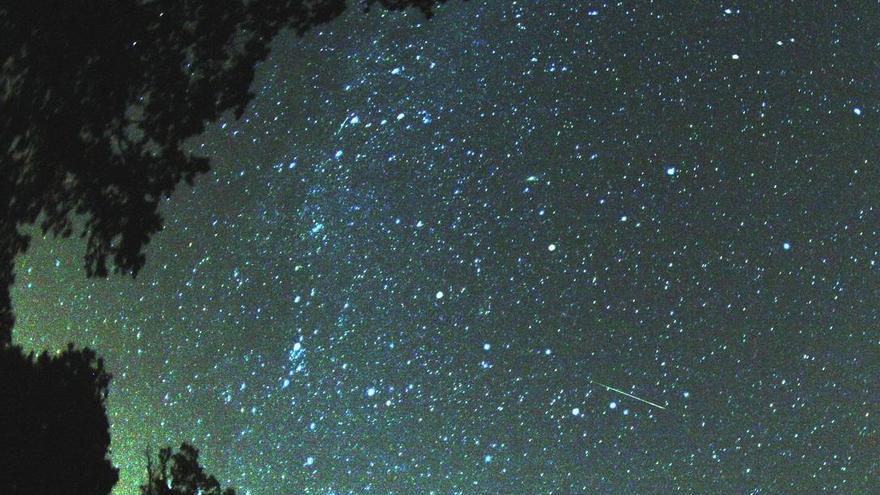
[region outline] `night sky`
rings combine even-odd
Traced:
[[[880,473],[880,30],[877,2],[785,2],[664,4],[569,1],[472,2],[446,5],[428,22],[420,14],[356,13],[304,36],[280,35],[253,85],[257,96],[242,120],[223,119],[191,145],[212,159],[213,170],[163,205],[167,228],[147,247],[147,265],[137,278],[85,279],[80,240],[39,240],[17,263],[15,339],[29,348],[61,349],[68,340],[97,348],[114,374],[109,404],[113,459],[122,469],[117,495],[132,495],[145,479],[143,449],[189,441],[201,449],[207,470],[245,495],[343,494],[871,494]]]

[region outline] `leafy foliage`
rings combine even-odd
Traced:
[[[144,247],[164,223],[157,209],[162,198],[170,196],[180,181],[190,182],[210,168],[207,159],[186,154],[181,147],[185,140],[202,132],[207,123],[230,111],[239,118],[254,95],[249,90],[257,62],[267,57],[269,41],[283,28],[300,33],[339,16],[346,7],[346,0],[238,0],[226,2],[207,0],[35,0],[26,2],[4,2],[0,7],[0,134],[0,226],[0,345],[8,345],[14,320],[9,296],[15,257],[27,249],[29,239],[23,228],[37,223],[45,233],[70,237],[76,230],[86,243],[85,269],[88,276],[105,276],[111,271],[135,276],[145,262]],[[433,6],[446,0],[361,0],[361,8],[378,4],[391,10],[416,7],[429,15]]]
[[[71,343],[63,353],[53,356],[45,352],[35,359],[33,354],[25,355],[19,347],[0,348],[0,453],[0,493],[11,495],[37,494],[44,495],[108,495],[119,476],[107,457],[110,441],[109,424],[105,411],[105,402],[111,377],[104,369],[103,361],[90,349],[75,350]]]
[[[157,457],[158,463],[154,464],[151,454],[147,453],[148,473],[148,483],[140,487],[142,495],[235,495],[234,489],[230,488],[222,490],[218,481],[213,475],[207,475],[198,461],[199,450],[189,444],[183,443],[178,452],[172,455],[171,451],[168,447],[161,449]]]

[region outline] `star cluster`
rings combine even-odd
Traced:
[[[258,71],[257,96],[242,120],[221,120],[191,147],[212,159],[213,171],[163,205],[167,228],[147,247],[148,264],[137,279],[85,280],[77,241],[42,241],[18,261],[16,340],[32,348],[60,348],[67,340],[98,348],[114,375],[110,401],[114,461],[122,467],[118,495],[132,495],[144,477],[143,449],[187,440],[201,448],[209,471],[244,494],[544,494],[869,493],[880,472],[880,361],[878,245],[880,108],[876,64],[880,16],[876,9],[774,2],[759,5],[553,1],[453,2],[428,21],[415,13],[355,13],[302,37],[282,34]]]

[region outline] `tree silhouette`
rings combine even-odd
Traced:
[[[0,249],[0,346],[10,345],[13,320],[9,290],[14,280],[14,258],[27,249],[29,238],[24,228],[37,223],[45,233],[68,237],[76,231],[86,241],[85,266],[87,276],[105,276],[111,271],[135,276],[145,262],[144,247],[163,224],[157,208],[161,199],[170,196],[178,183],[192,179],[208,170],[208,160],[186,154],[180,147],[185,140],[202,132],[206,123],[231,110],[238,119],[253,96],[249,91],[256,63],[266,57],[270,40],[282,29],[289,28],[300,34],[343,13],[347,0],[73,0],[67,1],[33,0],[0,4],[0,144]],[[446,0],[359,0],[364,10],[376,4],[392,10],[416,7],[429,16],[433,7]]]
[[[103,362],[88,348],[77,350],[70,343],[66,350],[55,356],[45,353],[34,359],[33,353],[26,356],[18,346],[0,347],[0,493],[7,495],[107,495],[118,480],[118,473],[107,457],[110,440],[109,425],[104,406],[111,376],[104,369]]]
[[[187,443],[183,443],[178,452],[172,455],[171,449],[167,447],[160,450],[158,456],[158,463],[154,464],[151,454],[147,451],[147,469],[148,479],[147,484],[140,486],[141,495],[235,495],[234,489],[230,488],[222,490],[218,481],[213,475],[207,475],[198,461],[199,450]]]

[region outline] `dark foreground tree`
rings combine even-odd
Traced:
[[[19,347],[9,346],[0,349],[0,493],[7,495],[108,495],[118,478],[117,471],[111,464],[107,456],[110,442],[109,425],[105,410],[105,403],[110,377],[93,351],[87,348],[78,351],[70,344],[66,351],[54,356],[44,353],[35,359],[33,354],[25,355]]]
[[[266,57],[270,40],[284,27],[300,33],[342,14],[347,0],[31,0],[0,3],[0,205],[0,346],[9,345],[14,319],[8,290],[14,281],[14,258],[28,248],[27,225],[39,224],[43,232],[67,237],[76,231],[86,241],[85,269],[88,276],[106,276],[109,271],[135,275],[144,263],[144,247],[163,226],[157,208],[161,199],[170,195],[178,184],[208,170],[208,160],[187,155],[180,144],[203,131],[206,123],[231,110],[239,118],[253,96],[249,91],[256,63]],[[391,9],[417,7],[429,15],[433,6],[446,0],[359,0],[364,9],[376,4]]]
[[[140,486],[141,495],[235,495],[235,491],[231,488],[221,489],[220,484],[213,475],[207,475],[198,461],[199,451],[191,445],[183,443],[178,452],[172,455],[170,447],[161,449],[157,457],[158,462],[154,463],[152,456],[147,452],[147,469],[148,479],[147,484]]]

